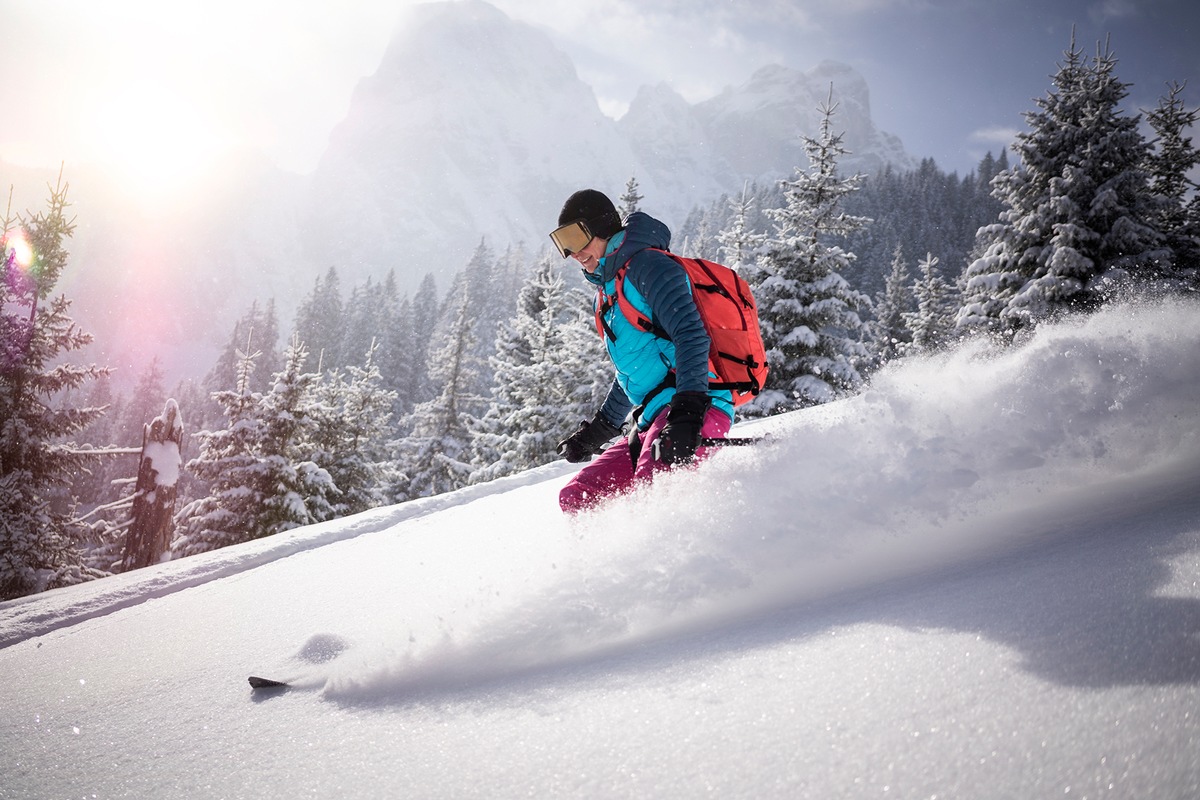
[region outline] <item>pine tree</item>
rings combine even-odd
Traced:
[[[412,327],[411,312],[411,302],[407,296],[402,297],[398,289],[394,272],[390,270],[384,281],[379,312],[379,328],[376,333],[375,349],[371,357],[371,364],[380,375],[381,389],[390,392],[392,399],[391,414],[394,421],[404,410],[403,406],[409,396],[413,372],[411,348],[414,343],[415,334]]]
[[[436,396],[437,390],[429,373],[429,345],[438,321],[440,309],[436,281],[431,273],[427,273],[413,298],[408,318],[411,323],[412,336],[408,359],[413,369],[408,385],[396,387],[406,408],[413,409],[420,403],[425,402]]]
[[[588,401],[604,354],[596,335],[589,336],[584,350],[567,350],[570,324],[579,320],[577,298],[567,291],[560,266],[548,257],[542,259],[518,299],[516,317],[502,331],[495,355],[489,360],[493,375],[492,400],[475,436],[475,468],[470,480],[475,484],[557,460],[556,444],[573,431],[582,412],[576,413],[581,386],[588,389]]]
[[[387,389],[375,359],[378,348],[372,345],[365,354],[363,366],[348,366],[345,374],[334,372],[325,377],[317,389],[318,402],[313,408],[319,419],[314,431],[314,460],[327,470],[340,492],[333,502],[333,514],[339,518],[385,504],[388,500],[388,488],[392,480],[388,467],[394,460],[390,444],[396,436],[391,416],[396,393]]]
[[[175,515],[176,538],[172,544],[172,552],[177,556],[193,555],[256,538],[256,514],[262,503],[259,476],[258,441],[261,437],[261,421],[257,416],[257,408],[262,396],[250,388],[257,353],[242,352],[238,361],[236,389],[215,392],[214,398],[224,411],[227,424],[221,430],[201,430],[196,435],[201,452],[185,466],[207,489],[204,495],[184,505]]]
[[[261,392],[269,388],[265,383],[280,367],[281,360],[278,350],[278,324],[273,299],[263,311],[256,300],[235,324],[228,341],[214,365],[202,382],[203,402],[194,408],[189,407],[189,420],[200,429],[207,429],[221,423],[225,412],[214,399],[216,393],[233,389],[239,383],[239,366],[243,352],[258,352],[249,390]],[[146,417],[134,417],[132,430],[139,431]]]
[[[84,565],[78,543],[85,533],[71,515],[64,495],[73,475],[85,469],[86,459],[68,439],[99,419],[104,409],[58,406],[58,397],[110,372],[106,369],[68,364],[63,355],[86,346],[92,337],[78,329],[68,314],[70,303],[65,296],[49,299],[69,256],[64,241],[73,234],[74,222],[66,217],[68,185],[60,177],[57,185],[51,189],[47,210],[21,218],[7,211],[0,232],[0,601],[97,577],[99,573]]]
[[[459,302],[454,322],[444,339],[444,344],[431,356],[429,372],[434,383],[442,387],[437,397],[417,406],[408,424],[413,433],[401,444],[402,454],[397,473],[404,475],[404,485],[394,488],[393,496],[398,500],[430,496],[454,490],[467,484],[470,473],[472,431],[477,427],[480,397],[473,391],[479,371],[476,359],[469,286],[459,293]]]
[[[176,516],[177,538],[171,549],[177,555],[190,555],[263,537],[333,517],[331,501],[338,492],[328,473],[313,461],[313,427],[325,417],[315,414],[313,392],[319,375],[303,371],[308,352],[295,338],[285,357],[284,369],[274,376],[272,388],[266,395],[249,390],[258,352],[241,355],[237,390],[218,393],[217,399],[226,411],[228,423],[224,430],[199,432],[201,454],[186,467],[211,486],[210,494],[188,504]]]
[[[282,369],[284,361],[280,346],[280,331],[275,301],[272,297],[260,312],[257,302],[252,303],[248,325],[251,330],[255,331],[255,346],[262,354],[258,362],[258,371],[269,377]]]
[[[832,237],[843,236],[868,223],[866,219],[845,214],[840,208],[842,200],[861,185],[862,175],[844,179],[837,175],[837,160],[848,153],[841,144],[842,135],[832,133],[832,118],[837,106],[831,100],[821,107],[822,119],[819,138],[805,137],[805,147],[810,163],[807,172],[798,167],[794,180],[784,182],[786,207],[770,212],[776,226],[759,264],[764,278],[755,291],[759,304],[761,326],[771,368],[767,389],[751,404],[755,411],[780,411],[827,402],[856,389],[863,383],[857,365],[869,355],[862,342],[868,331],[858,312],[870,309],[869,297],[851,288],[841,273],[855,257],[827,241]]]
[[[365,354],[378,348],[381,333],[389,323],[388,317],[389,305],[395,302],[395,297],[387,297],[385,285],[377,285],[369,275],[364,283],[353,288],[344,309],[345,319],[341,348],[343,364],[325,364],[326,369],[335,369],[352,364],[361,365]]]
[[[917,310],[904,315],[907,328],[912,332],[912,350],[918,353],[928,353],[943,348],[950,343],[955,325],[955,314],[953,289],[941,276],[936,269],[939,260],[929,252],[919,264],[920,276],[912,287],[918,306]]]
[[[1147,120],[1156,135],[1146,165],[1151,177],[1151,189],[1162,201],[1156,222],[1173,254],[1174,268],[1173,278],[1194,290],[1200,289],[1200,216],[1195,213],[1200,206],[1197,183],[1189,177],[1195,167],[1200,165],[1200,152],[1186,133],[1194,127],[1200,115],[1200,109],[1188,109],[1180,96],[1185,85],[1175,82],[1168,85],[1168,93],[1154,110],[1145,113]]]
[[[76,474],[72,482],[72,491],[77,495],[83,514],[98,506],[114,501],[120,496],[112,481],[127,478],[134,467],[132,456],[127,460],[118,458],[106,458],[98,460]],[[123,402],[114,394],[111,376],[105,373],[97,378],[86,393],[83,403],[85,407],[103,409],[105,413],[82,430],[78,436],[79,440],[103,448],[117,443],[117,420],[123,416]]]
[[[261,437],[257,444],[262,469],[260,476],[263,501],[255,526],[256,538],[333,518],[332,503],[338,491],[328,472],[313,460],[315,427],[328,418],[318,412],[315,401],[316,389],[321,377],[318,373],[305,371],[308,353],[306,347],[294,337],[285,355],[283,369],[274,376],[272,389],[263,396],[258,413],[261,420]]]
[[[307,347],[309,360],[305,367],[308,371],[322,371],[334,369],[344,365],[343,354],[343,336],[345,328],[344,303],[341,292],[341,282],[335,267],[330,267],[325,276],[316,278],[313,290],[301,305],[297,313],[294,332]]]
[[[732,214],[730,222],[717,236],[719,244],[719,260],[726,265],[740,272],[745,265],[755,263],[759,251],[767,237],[765,233],[756,232],[751,220],[755,207],[755,199],[750,193],[749,184],[745,184],[741,196],[727,200],[728,208]]]
[[[621,218],[625,219],[631,214],[639,210],[641,201],[645,197],[639,193],[639,188],[636,177],[631,177],[626,185],[625,191],[618,200],[618,212]]]
[[[486,241],[482,239],[464,269],[455,277],[442,308],[442,315],[432,335],[436,339],[453,338],[462,304],[466,302],[471,319],[469,362],[477,366],[470,373],[472,384],[460,387],[459,392],[480,397],[487,396],[491,385],[478,365],[486,364],[496,345],[497,333],[510,315],[519,287],[511,284],[508,268],[503,267]],[[439,392],[442,387],[431,371],[434,393]]]
[[[155,418],[167,398],[163,382],[164,374],[157,355],[150,362],[139,377],[128,402],[124,406],[120,426],[119,439],[115,442],[123,446],[140,446],[143,438],[143,429],[146,423]]]
[[[912,342],[912,333],[906,321],[906,315],[912,307],[912,294],[910,286],[910,276],[901,245],[897,244],[894,250],[891,268],[883,292],[875,303],[875,321],[872,326],[876,357],[881,361],[885,362],[904,354],[908,344]]]
[[[694,235],[686,238],[683,245],[682,252],[693,258],[712,260],[718,258],[720,230],[714,226],[713,217],[709,214],[703,214],[700,219]]]
[[[1159,272],[1167,255],[1152,220],[1155,204],[1147,190],[1146,143],[1137,129],[1138,119],[1124,115],[1118,106],[1128,90],[1114,75],[1116,60],[1108,50],[1099,51],[1088,67],[1072,41],[1048,96],[1037,101],[1040,110],[1026,114],[1029,130],[1018,134],[1016,148],[1021,163],[996,177],[993,190],[1006,207],[997,223],[980,230],[986,250],[963,274],[964,304],[958,314],[958,326],[1012,334],[1058,311],[1094,309],[1114,284],[1142,280]]]

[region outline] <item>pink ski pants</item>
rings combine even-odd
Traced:
[[[666,425],[668,409],[664,408],[656,417],[646,432],[639,433],[641,450],[635,466],[632,458],[629,440],[618,441],[581,469],[560,492],[560,506],[565,513],[576,513],[594,507],[610,497],[627,492],[642,482],[648,482],[656,472],[668,469],[668,465],[654,459],[652,444]],[[709,408],[700,434],[705,438],[724,438],[731,426],[731,419],[719,409]],[[712,448],[700,447],[696,454],[697,460],[703,459]]]

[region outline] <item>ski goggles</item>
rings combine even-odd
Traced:
[[[569,257],[585,248],[594,237],[583,220],[578,220],[562,226],[550,233],[550,237],[563,258]]]

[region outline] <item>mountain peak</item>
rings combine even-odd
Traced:
[[[542,31],[513,19],[481,0],[419,5],[398,28],[378,71],[358,85],[346,118],[336,129],[314,177],[309,226],[312,246],[322,261],[343,263],[351,281],[395,267],[404,289],[414,289],[427,270],[455,271],[466,262],[481,236],[495,247],[541,238],[565,197],[585,182],[617,188],[625,183],[636,161],[611,120],[603,115],[592,89],[580,80],[572,62]]]
[[[394,269],[402,290],[413,290],[428,271],[457,272],[482,237],[493,246],[541,242],[564,197],[585,184],[616,192],[635,176],[648,202],[670,224],[679,224],[693,208],[740,188],[745,181],[785,178],[807,162],[800,136],[817,132],[819,108],[827,98],[832,79],[839,104],[837,124],[858,156],[847,169],[874,169],[888,161],[904,167],[909,157],[875,128],[870,116],[865,83],[855,70],[836,62],[824,62],[806,74],[778,64],[761,67],[744,84],[694,106],[665,83],[642,87],[619,123],[603,115],[592,88],[581,80],[571,60],[542,30],[515,20],[483,0],[460,0],[415,6],[398,27],[377,71],[358,85],[345,120],[338,125],[311,183],[309,209],[301,222],[305,244],[320,265],[336,264],[350,283]]]

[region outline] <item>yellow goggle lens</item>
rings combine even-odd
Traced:
[[[551,233],[550,237],[561,255],[565,258],[583,249],[594,238],[584,221],[580,220],[561,226]]]

